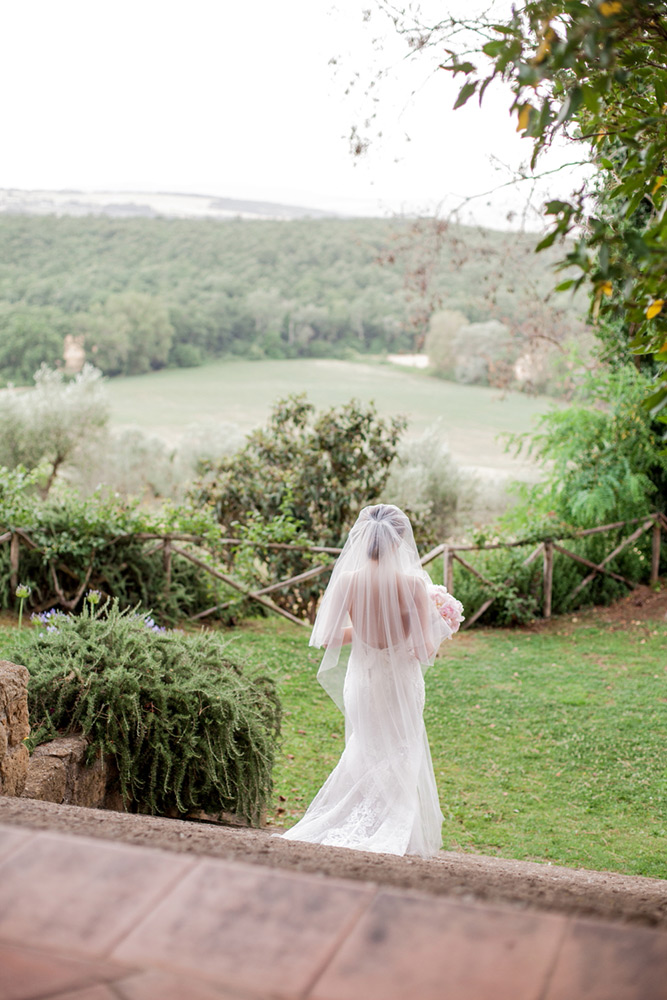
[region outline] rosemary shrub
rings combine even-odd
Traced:
[[[147,615],[120,609],[116,601],[99,609],[87,602],[80,616],[51,613],[40,632],[36,628],[15,653],[30,672],[29,702],[34,744],[72,731],[82,731],[89,738],[91,759],[99,752],[113,756],[118,768],[122,795],[127,809],[139,812],[185,814],[198,808],[207,812],[231,811],[258,825],[272,788],[272,774],[281,710],[273,680],[258,674],[246,674],[225,655],[221,640],[206,634],[186,635],[159,629]]]

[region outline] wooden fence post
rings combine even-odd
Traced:
[[[652,539],[652,551],[651,572],[650,583],[653,585],[658,582],[661,550],[661,525],[660,520],[657,516],[653,524]]]
[[[13,598],[19,583],[19,550],[20,540],[17,532],[13,532],[11,536],[10,547],[10,586]]]
[[[551,619],[552,605],[553,571],[553,564],[554,552],[552,540],[545,540],[543,554],[543,619]]]
[[[453,553],[449,546],[445,545],[443,551],[443,581],[446,588],[449,593],[452,593],[453,587]]]
[[[163,552],[163,565],[165,574],[164,593],[166,598],[168,598],[171,587],[172,565],[172,542],[171,538],[166,538],[164,543]]]

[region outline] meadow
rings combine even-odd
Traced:
[[[521,473],[530,466],[506,453],[500,434],[525,432],[534,426],[534,418],[556,404],[550,398],[451,382],[420,372],[385,363],[320,359],[215,361],[197,368],[166,369],[146,375],[114,378],[107,383],[113,427],[136,426],[174,445],[196,426],[234,425],[243,434],[264,422],[275,399],[304,391],[318,408],[343,404],[353,397],[365,402],[374,401],[381,416],[404,414],[409,420],[407,435],[414,437],[439,420],[453,456],[461,464]]]
[[[512,630],[488,628],[460,633],[444,645],[427,675],[425,720],[444,819],[443,849],[667,879],[667,805],[665,736],[667,708],[666,621],[606,621],[594,610]],[[275,680],[284,711],[267,826],[278,830],[295,824],[339,758],[344,746],[344,719],[315,679],[321,652],[308,646],[309,631],[271,617],[247,620],[233,629],[220,629],[218,635],[228,658]],[[17,637],[15,616],[5,612],[0,623],[0,657],[27,639],[31,624]]]
[[[592,612],[579,619],[559,618],[547,626],[511,630],[483,629],[461,634],[445,645],[426,679],[427,695],[425,717],[444,820],[443,848],[584,868],[667,878],[667,794],[665,786],[666,623],[638,622],[625,630],[599,621]],[[275,807],[270,823],[290,827],[299,817],[338,759],[344,743],[343,718],[315,680],[320,651],[308,648],[308,633],[276,620],[257,620],[231,633],[229,652],[276,677],[284,707],[283,744],[275,774]]]

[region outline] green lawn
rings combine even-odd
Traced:
[[[427,677],[426,722],[445,821],[442,838],[444,848],[572,866],[667,878],[667,624],[646,622],[623,630],[597,622],[593,611],[575,622],[566,617],[548,626],[517,630],[481,629],[459,635],[446,645]],[[307,647],[309,632],[272,617],[221,634],[232,657],[276,677],[285,711],[282,744],[275,773],[275,802],[269,820],[275,825],[290,825],[298,819],[340,756],[344,738],[342,717],[315,680],[320,652]],[[3,634],[14,633],[13,619],[5,614],[0,632],[0,658]]]
[[[518,393],[501,394],[498,390],[477,386],[466,386],[388,364],[306,359],[275,361],[221,361],[190,369],[167,369],[144,376],[111,379],[108,383],[114,425],[136,425],[174,442],[191,423],[232,422],[245,432],[264,421],[275,398],[304,390],[318,407],[337,405],[356,397],[363,401],[374,400],[381,414],[405,414],[410,420],[409,433],[417,435],[441,417],[444,434],[457,460],[466,464],[518,470],[519,464],[504,453],[503,445],[495,439],[500,431],[521,432],[530,429],[534,417],[550,408],[552,400]]]
[[[460,635],[447,645],[427,676],[426,722],[445,821],[442,846],[452,849],[587,868],[667,878],[667,626],[648,622],[627,632],[589,623],[573,626],[568,620],[547,630],[480,630]],[[235,631],[231,647],[250,664],[262,665],[279,680],[285,708],[284,743],[276,773],[276,811],[272,822],[292,824],[301,814],[337,760],[343,745],[342,717],[315,681],[319,652],[307,647],[307,633],[278,621],[264,620]]]

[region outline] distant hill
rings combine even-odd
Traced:
[[[143,218],[222,219],[239,218],[269,220],[282,220],[335,218],[337,214],[313,208],[225,198],[215,196],[164,192],[131,192],[62,190],[58,191],[40,190],[0,189],[0,213],[16,215],[101,216],[116,218]]]
[[[252,203],[186,196],[153,196],[151,206],[133,200],[133,196],[100,194],[95,215],[74,192],[33,194],[33,201],[12,200],[10,210],[0,211],[0,383],[30,384],[40,363],[76,365],[87,358],[109,376],[146,373],[164,367],[192,367],[216,358],[268,359],[329,358],[421,352],[432,313],[443,309],[461,313],[470,325],[498,321],[481,348],[477,340],[456,347],[457,364],[463,351],[475,365],[463,376],[474,381],[492,380],[495,385],[517,384],[532,391],[560,391],[561,374],[568,377],[571,348],[584,343],[581,316],[587,304],[570,296],[549,296],[556,278],[553,266],[563,248],[534,253],[534,236],[443,224],[441,220],[263,217],[259,212],[288,207],[255,204],[258,215],[240,213]],[[199,205],[201,217],[130,217],[142,211],[156,215],[164,197],[164,209],[192,212]],[[226,217],[206,217],[205,212],[229,213]],[[112,205],[115,217],[100,211]]]

